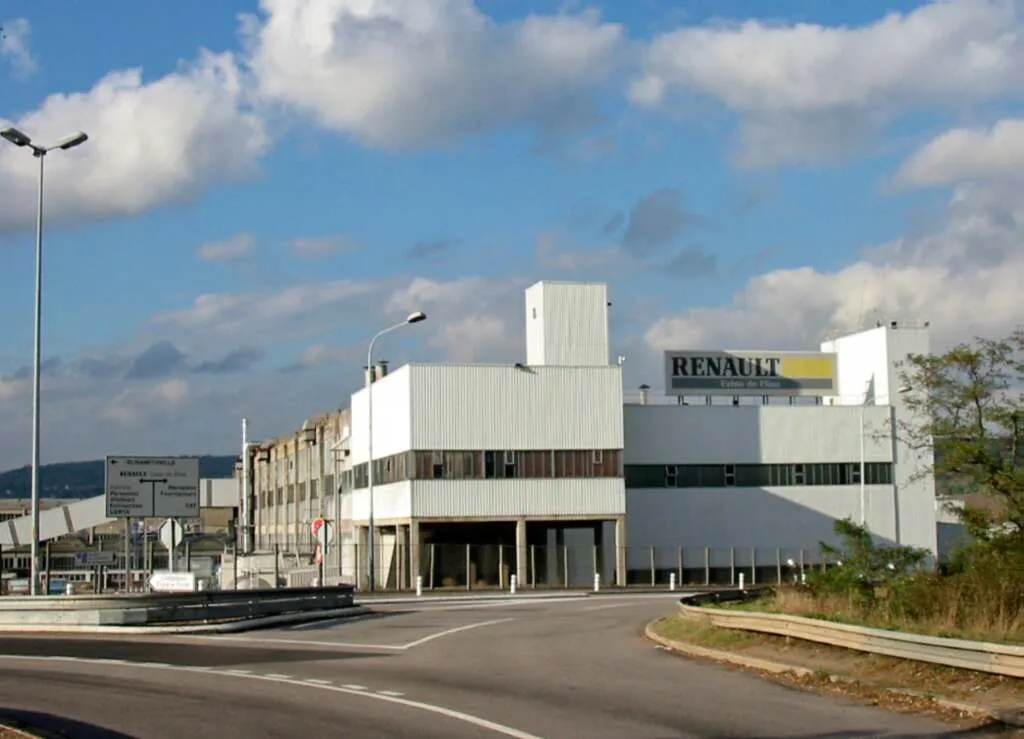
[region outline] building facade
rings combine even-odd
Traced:
[[[256,548],[282,547],[305,557],[316,550],[310,523],[324,517],[334,528],[333,562],[343,579],[365,585],[369,528],[373,519],[377,584],[409,588],[418,574],[429,580],[507,585],[513,573],[522,581],[588,585],[595,572],[612,582],[667,579],[667,573],[688,569],[719,570],[734,578],[738,569],[780,568],[783,562],[817,563],[821,541],[835,542],[834,521],[848,517],[864,522],[880,542],[936,549],[936,508],[929,449],[912,449],[900,440],[900,423],[911,422],[901,392],[899,363],[909,353],[928,353],[928,327],[884,326],[822,344],[822,355],[764,357],[763,367],[833,367],[832,378],[804,383],[815,390],[794,394],[708,392],[694,396],[656,397],[643,385],[638,398],[624,397],[620,362],[610,362],[608,292],[604,284],[539,282],[525,292],[526,362],[514,364],[410,364],[389,372],[383,363],[368,370],[368,385],[351,396],[349,407],[309,421],[299,432],[252,446],[251,473]],[[369,466],[372,433],[372,516]]]

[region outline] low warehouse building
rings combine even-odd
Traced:
[[[311,420],[302,431],[251,449],[250,480],[255,548],[281,547],[314,557],[313,521],[328,519],[338,544],[327,556],[336,578],[368,584],[371,502],[368,460],[373,457],[374,582],[382,587],[411,587],[417,574],[429,585],[507,585],[515,573],[523,586],[551,584],[588,585],[597,572],[609,583],[664,582],[674,572],[687,581],[734,580],[741,571],[756,579],[777,577],[784,567],[819,562],[819,541],[834,541],[834,521],[848,516],[866,523],[879,540],[937,550],[934,480],[926,473],[931,450],[910,449],[893,430],[906,415],[896,364],[910,353],[928,353],[928,328],[887,325],[822,344],[821,352],[727,352],[689,349],[665,354],[666,397],[656,399],[645,384],[637,397],[624,397],[621,362],[610,363],[608,290],[604,284],[540,282],[526,290],[526,361],[520,364],[410,364],[388,373],[386,363],[369,369],[372,393],[365,387],[352,395],[349,409]]]

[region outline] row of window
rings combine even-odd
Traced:
[[[418,479],[496,479],[519,478],[568,478],[621,477],[621,450],[506,450],[490,451],[408,451],[374,460],[374,485]],[[365,488],[368,484],[368,465],[364,462],[343,473],[342,490]]]
[[[651,488],[670,487],[693,488],[726,487],[766,487],[856,485],[861,481],[860,462],[854,463],[674,465],[627,465],[624,471],[626,488]],[[892,485],[892,464],[871,462],[864,465],[865,485]]]

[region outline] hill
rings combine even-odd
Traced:
[[[86,461],[49,464],[40,467],[41,493],[43,497],[84,498],[101,495],[104,491],[105,460]],[[0,472],[0,498],[29,498],[31,494],[30,466]],[[199,458],[200,476],[206,478],[231,477],[234,473],[235,455],[219,456],[206,455]]]

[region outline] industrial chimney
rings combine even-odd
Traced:
[[[640,402],[643,406],[648,404],[649,391],[650,387],[646,384],[642,384],[639,388],[640,392]]]

